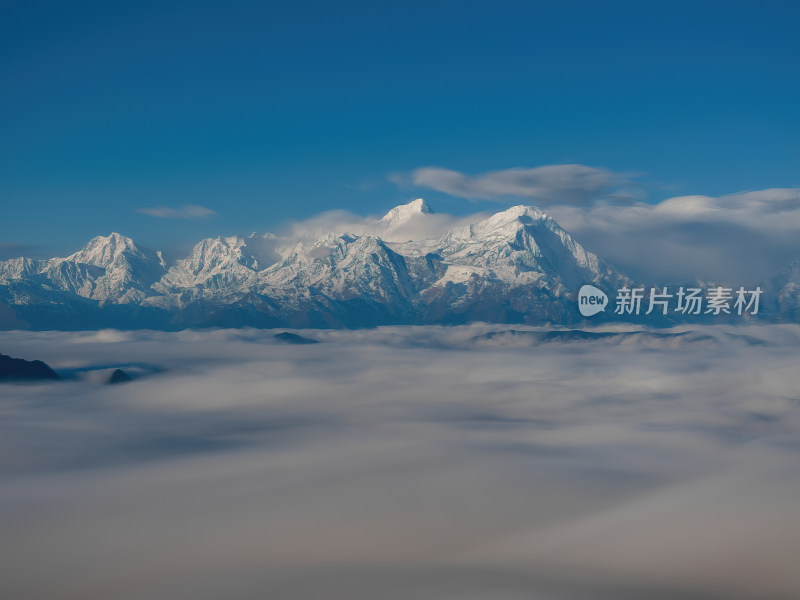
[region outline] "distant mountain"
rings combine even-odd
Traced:
[[[0,381],[41,380],[52,380],[59,379],[58,375],[46,364],[39,360],[30,361],[11,357],[6,355],[0,354]]]
[[[309,338],[292,333],[288,332],[282,332],[272,336],[279,341],[290,344],[299,345],[317,344],[320,341],[313,339]]]
[[[116,368],[111,374],[109,378],[107,383],[111,385],[126,383],[132,381],[132,377],[122,369]]]
[[[574,304],[576,290],[586,282],[611,291],[630,281],[586,249],[545,212],[531,206],[515,206],[474,223],[430,235],[441,221],[422,199],[392,209],[382,218],[362,225],[357,233],[333,230],[282,237],[271,234],[210,238],[200,241],[187,256],[168,264],[161,253],[144,248],[118,233],[93,238],[83,249],[65,258],[38,260],[21,258],[0,262],[0,328],[65,329],[90,329],[106,327],[174,329],[189,327],[360,327],[390,324],[456,324],[479,320],[488,322],[573,325],[583,321]],[[600,314],[593,321],[614,319],[613,314]]]

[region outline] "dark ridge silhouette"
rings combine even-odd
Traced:
[[[288,332],[283,332],[278,334],[275,334],[275,338],[285,343],[296,344],[314,344],[319,343],[319,341]]]
[[[38,360],[30,361],[10,357],[6,355],[0,354],[0,381],[27,380],[54,380],[60,378],[48,365],[43,362]]]
[[[108,384],[117,384],[124,383],[132,381],[131,376],[121,369],[118,368],[113,371],[109,379]]]

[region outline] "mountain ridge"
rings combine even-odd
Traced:
[[[589,283],[610,290],[631,281],[584,247],[549,215],[534,206],[513,206],[470,224],[449,227],[437,236],[426,235],[437,216],[422,198],[391,209],[384,217],[363,224],[357,233],[333,229],[311,236],[261,234],[222,236],[200,240],[188,255],[167,264],[161,252],[146,248],[118,233],[96,237],[69,257],[40,260],[21,258],[0,262],[0,327],[11,327],[23,322],[33,329],[48,328],[59,329],[115,327],[131,328],[236,327],[361,327],[388,324],[459,324],[477,320],[510,323],[573,325],[584,321],[575,309],[574,295],[580,285]],[[418,238],[396,242],[396,231]],[[602,314],[595,321],[614,319],[612,314]]]

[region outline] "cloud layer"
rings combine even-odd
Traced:
[[[615,173],[606,169],[576,164],[564,164],[527,168],[513,168],[472,175],[438,167],[419,168],[412,172],[411,178],[414,185],[431,189],[461,198],[505,201],[509,198],[524,198],[534,200],[540,206],[559,204],[583,206],[597,202],[630,202],[640,196],[639,187],[629,176]]]
[[[800,552],[798,375],[796,361],[800,327],[703,328],[712,339],[679,346],[601,346],[586,342],[519,347],[499,341],[491,348],[470,340],[497,328],[477,325],[457,328],[385,328],[363,331],[304,331],[325,343],[307,346],[278,345],[271,331],[0,333],[4,351],[25,358],[42,358],[59,369],[157,364],[166,371],[117,387],[77,380],[37,386],[5,386],[0,397],[0,591],[4,597],[47,598],[337,598],[442,599],[467,597],[625,600],[790,598],[800,594],[795,558]]]
[[[159,218],[178,219],[201,219],[215,216],[217,213],[209,208],[197,205],[183,205],[178,207],[174,207],[162,206],[138,209],[137,212],[150,216]]]
[[[792,259],[800,255],[800,188],[778,188],[732,194],[718,197],[690,196],[670,198],[655,204],[637,203],[627,206],[593,206],[580,209],[568,206],[553,207],[551,211],[563,226],[588,247],[635,277],[656,283],[691,277],[749,285],[766,280],[778,272]]]

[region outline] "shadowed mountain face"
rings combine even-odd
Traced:
[[[15,358],[5,355],[0,354],[0,381],[31,380],[54,380],[59,378],[57,374],[44,362],[37,360],[31,361]]]
[[[167,265],[160,253],[149,250],[118,234],[94,238],[85,248],[68,257],[45,260],[17,259],[0,262],[0,328],[58,329],[228,327],[357,328],[391,324],[459,324],[477,321],[505,323],[576,325],[583,321],[573,302],[579,286],[589,283],[611,291],[630,281],[587,250],[547,214],[533,207],[516,206],[469,225],[446,227],[422,200],[396,207],[380,220],[355,224],[357,232],[318,229],[280,237],[271,234],[205,239],[196,245],[189,256]],[[764,311],[772,317],[793,313],[797,288],[791,270]],[[592,319],[596,322],[614,320],[613,310]]]

